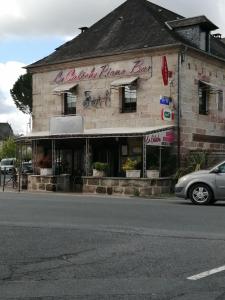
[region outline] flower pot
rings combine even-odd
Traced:
[[[139,170],[126,170],[126,177],[129,178],[140,178],[140,175],[141,171]]]
[[[49,176],[53,175],[53,171],[52,168],[40,168],[40,175],[43,176]]]
[[[147,170],[147,178],[159,178],[159,170]]]
[[[106,176],[105,171],[101,171],[94,169],[93,170],[93,177],[105,177]]]

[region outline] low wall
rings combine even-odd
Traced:
[[[61,174],[63,175],[54,176],[50,176],[32,175],[28,175],[28,187],[27,187],[29,191],[36,191],[55,192],[60,191],[65,192],[69,192],[70,190],[70,175],[66,174]]]
[[[157,195],[170,192],[172,187],[172,178],[156,178],[152,179],[148,178],[137,178],[133,179],[127,178],[101,178],[87,177],[83,177],[83,192],[85,193],[108,194],[129,195],[144,196]]]

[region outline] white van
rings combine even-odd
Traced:
[[[15,166],[16,160],[16,158],[5,158],[1,160],[1,173],[4,174],[4,173],[8,174],[12,171]]]

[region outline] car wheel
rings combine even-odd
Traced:
[[[200,183],[198,183],[191,187],[189,195],[191,200],[194,204],[202,205],[206,205],[212,203],[213,195],[211,190],[207,185]]]

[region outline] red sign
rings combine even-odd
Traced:
[[[146,145],[164,146],[171,146],[171,144],[175,141],[175,137],[173,129],[168,129],[170,130],[162,131],[157,133],[153,133],[146,136],[145,137],[145,141]]]
[[[167,86],[168,84],[169,71],[168,70],[167,60],[166,56],[163,56],[162,59],[162,75],[164,86]]]
[[[167,108],[163,108],[161,111],[161,119],[164,120],[170,121],[174,120],[174,113],[171,109]]]

